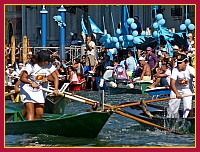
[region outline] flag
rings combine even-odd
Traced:
[[[88,35],[88,32],[86,28],[83,20],[83,15],[82,17],[81,24],[82,30],[84,33],[84,34]]]
[[[127,18],[127,7],[126,6],[122,6],[121,20],[122,31],[122,35],[126,35],[130,33],[128,31]]]
[[[103,34],[103,33],[95,23],[91,20],[90,16],[88,16],[88,17],[91,27],[92,32],[96,34]]]

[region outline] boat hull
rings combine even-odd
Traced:
[[[169,128],[178,132],[196,133],[195,132],[195,119],[194,114],[193,112],[193,116],[189,116],[188,118],[184,119],[182,117],[182,110],[179,110],[179,118],[167,118],[167,108],[165,107],[155,105],[151,104],[148,104],[147,108],[146,106],[146,110],[150,112],[153,116],[151,119],[142,109],[142,107],[141,105],[129,107],[124,108],[124,111],[134,116],[143,120],[145,120],[155,124]],[[148,125],[144,123],[139,123],[141,124],[143,128],[154,129],[155,129],[155,127]],[[193,111],[195,111],[194,108]]]
[[[88,112],[77,114],[72,115],[68,114],[61,115],[55,114],[45,114],[43,118],[40,120],[31,120],[33,121],[20,120],[19,121],[20,117],[15,118],[15,121],[8,121],[10,118],[8,117],[9,113],[9,112],[5,115],[7,115],[7,120],[5,127],[5,131],[6,135],[11,134],[9,135],[24,134],[26,133],[31,134],[43,134],[56,135],[68,137],[94,138],[97,137],[97,136],[107,121],[111,114],[112,113],[104,112]]]
[[[157,88],[147,89],[146,88],[145,92],[153,97],[164,97],[170,94],[171,91],[172,90],[165,87],[155,87]]]

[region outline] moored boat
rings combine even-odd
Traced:
[[[42,119],[38,120],[34,120],[28,121],[24,119],[21,113],[21,109],[13,108],[15,107],[6,106],[5,110],[5,122],[6,120],[5,131],[6,135],[12,134],[11,135],[30,133],[28,134],[46,134],[63,136],[68,137],[94,138],[97,137],[97,136],[107,121],[111,114],[111,112],[105,112],[97,111],[89,112],[85,112],[77,114],[49,114],[45,113]]]
[[[105,72],[103,76],[104,81],[106,84],[106,89],[112,94],[126,93],[137,94],[146,94],[145,89],[146,91],[146,87],[151,85],[154,82],[151,80],[149,81],[139,80],[132,82],[132,80],[125,79],[123,80],[117,80],[113,81],[112,75],[113,71],[113,67],[109,67]]]
[[[146,91],[146,87],[151,85],[152,83],[152,81],[145,81],[141,80],[141,81],[132,82],[128,81],[116,81],[116,83],[111,81],[112,82],[106,82],[107,89],[108,89],[110,93],[115,94],[123,93],[138,94],[146,94],[145,89]]]

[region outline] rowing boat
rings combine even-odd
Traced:
[[[124,112],[130,114],[135,117],[151,122],[155,124],[169,128],[172,130],[180,132],[188,133],[195,133],[195,118],[194,113],[195,109],[193,109],[190,113],[189,117],[185,119],[182,118],[183,112],[184,111],[180,109],[179,112],[179,118],[168,118],[167,115],[167,107],[155,105],[156,104],[147,104],[147,106],[142,105],[132,106],[128,106],[124,108],[123,109]],[[142,128],[147,129],[155,129],[155,128],[149,125],[140,122]]]
[[[97,136],[107,121],[111,114],[111,112],[105,112],[97,111],[89,112],[85,112],[77,114],[49,114],[45,113],[42,119],[28,121],[24,119],[21,113],[21,109],[19,109],[15,107],[10,106],[6,106],[5,111],[5,122],[6,120],[5,131],[6,135],[12,135],[29,133],[30,134],[43,134],[56,135],[68,137],[94,138],[97,137]]]

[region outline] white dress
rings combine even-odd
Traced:
[[[42,80],[45,76],[46,77],[56,70],[56,68],[52,65],[51,64],[45,67],[41,67],[37,64],[36,63],[33,67],[31,64],[27,64],[25,68],[24,67],[24,71],[27,71],[28,75],[28,79],[34,82],[38,85],[47,88],[48,86],[48,82],[43,84],[42,85]],[[31,87],[30,84],[28,84],[21,82],[20,85],[20,90],[21,98],[23,103],[29,102],[36,103],[45,103],[45,102],[46,92],[45,94],[42,90],[35,88]]]

